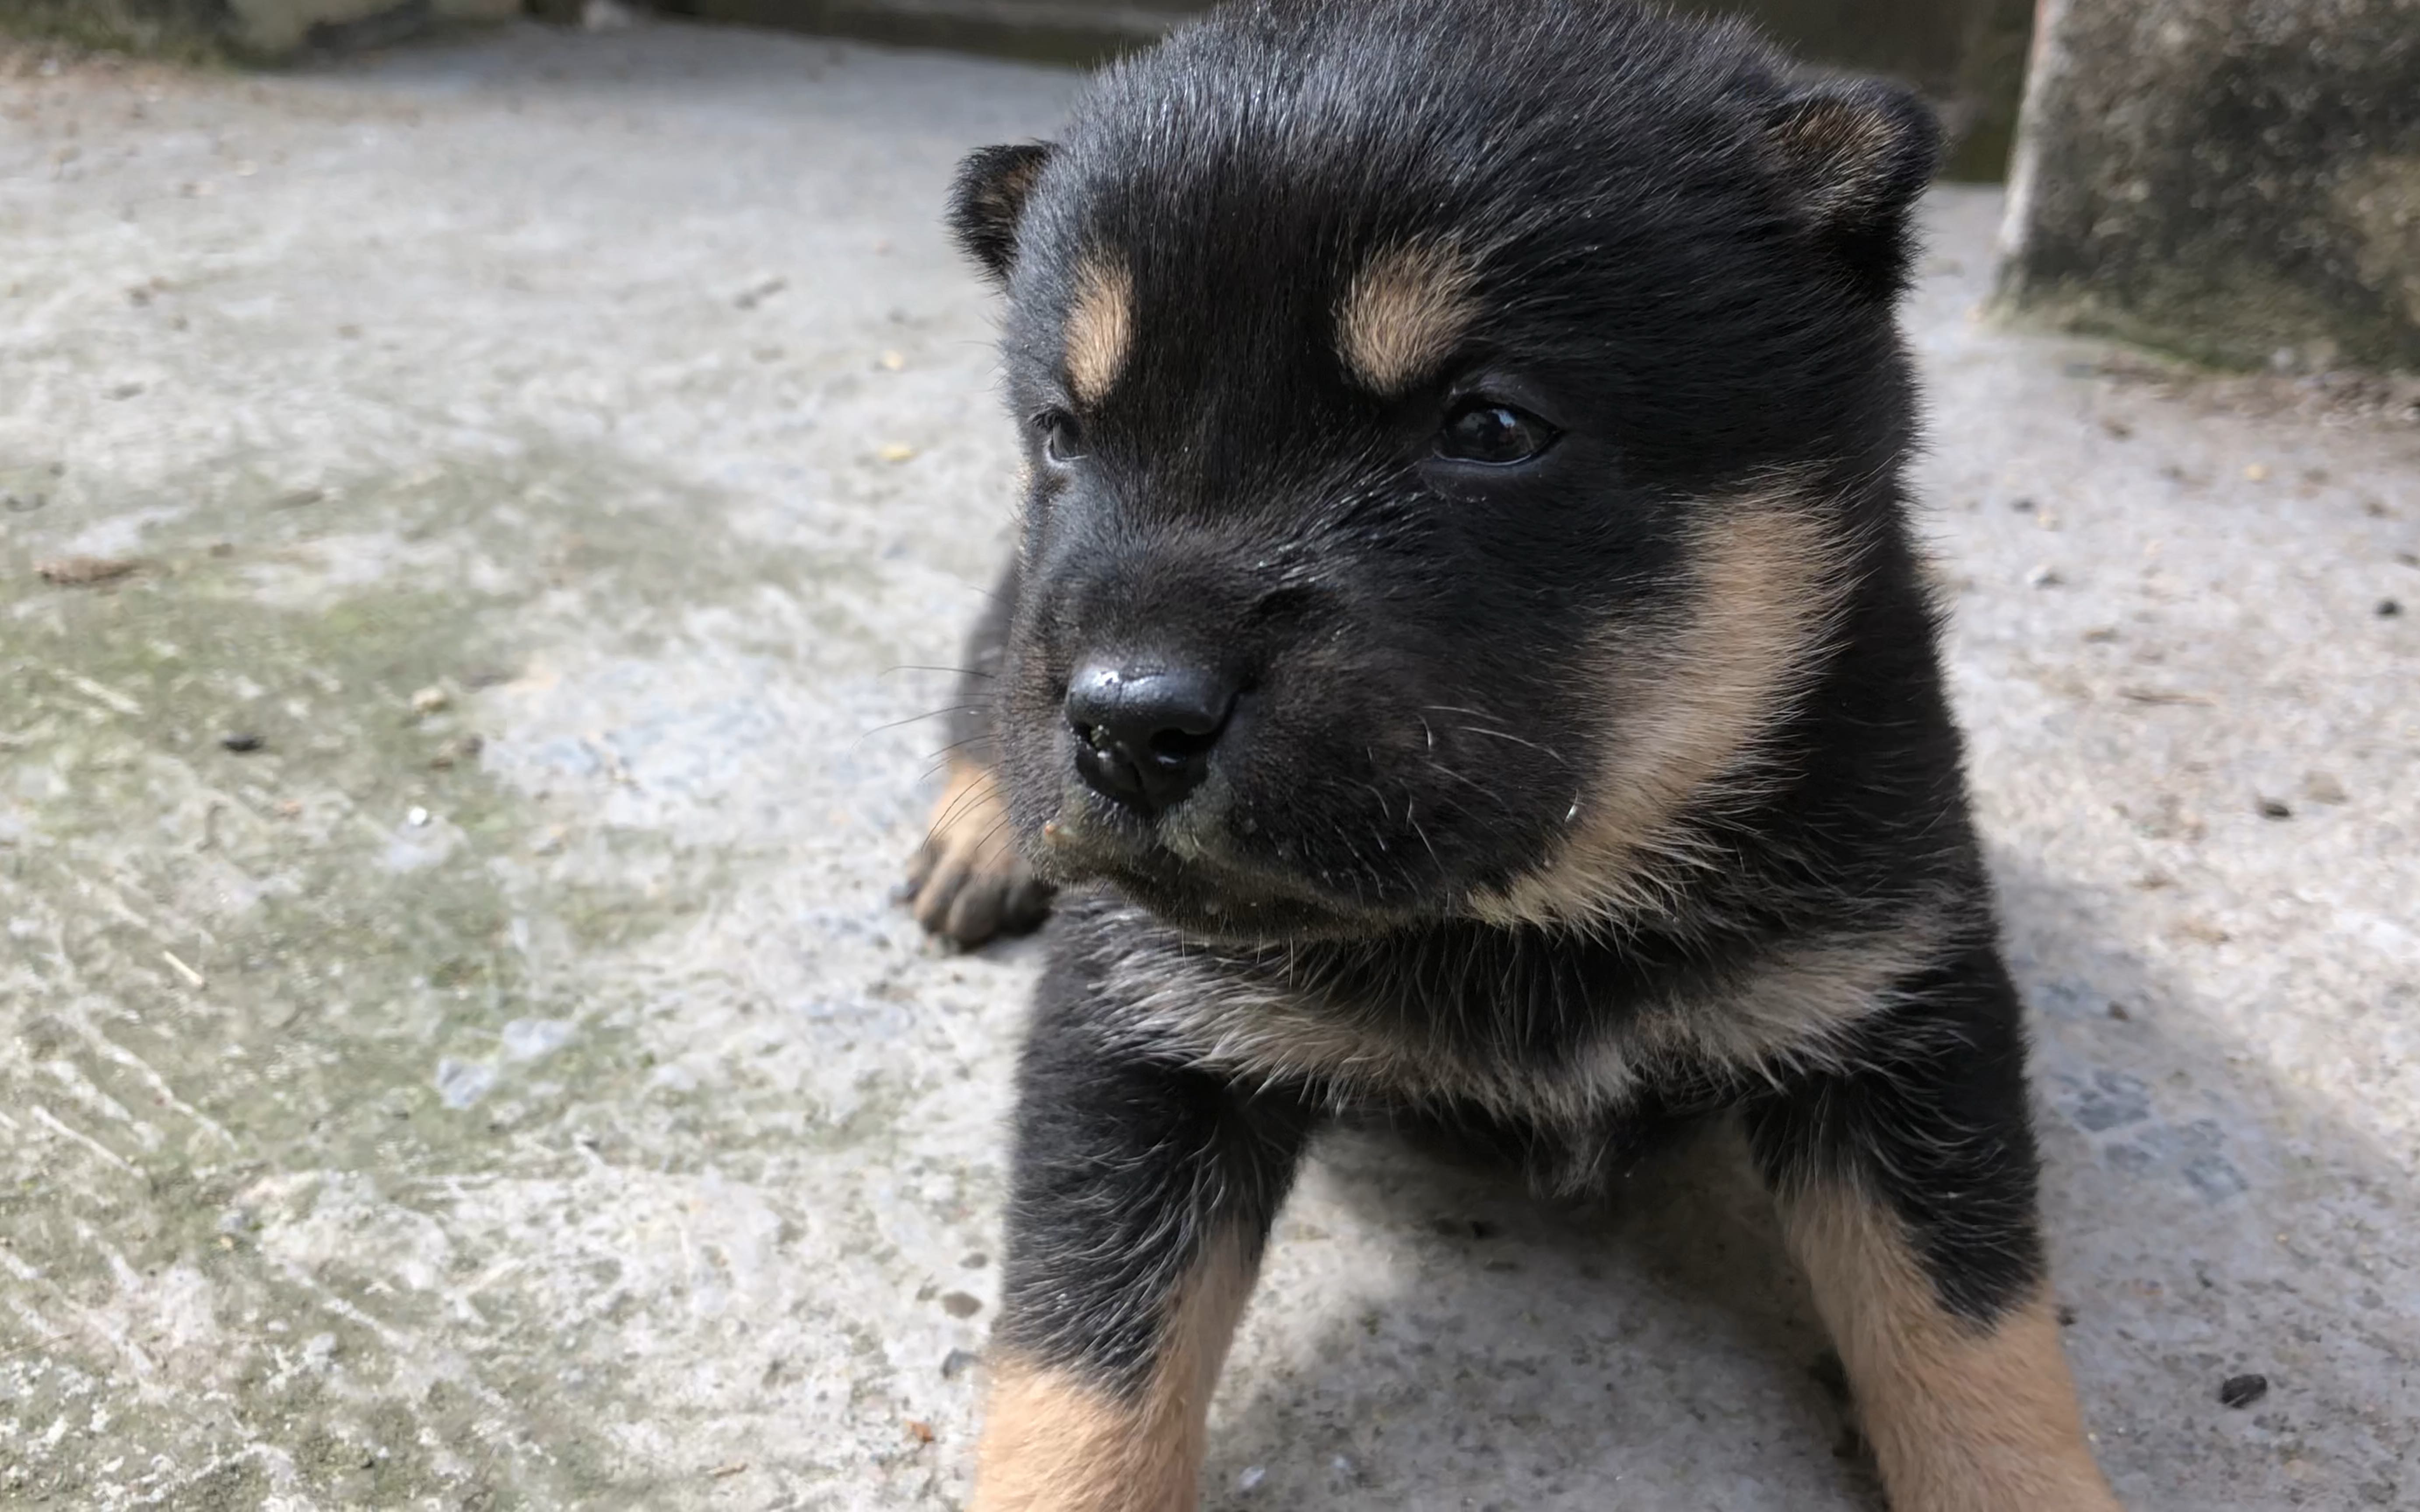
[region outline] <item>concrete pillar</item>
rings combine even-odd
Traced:
[[[2063,327],[2110,333],[2220,364],[2319,368],[2347,363],[2420,370],[2420,0],[2042,0],[2002,239],[2001,299],[2008,309]]]

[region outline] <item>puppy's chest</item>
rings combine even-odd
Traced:
[[[1838,1059],[1858,1024],[1893,1001],[1893,988],[1937,955],[1937,932],[1921,920],[1889,927],[1778,942],[1731,960],[1684,964],[1548,957],[1515,948],[1470,953],[1410,951],[1401,958],[1280,952],[1251,954],[1190,946],[1154,925],[1103,934],[1096,1011],[1106,1030],[1136,1050],[1180,1058],[1242,1080],[1296,1085],[1342,1106],[1472,1105],[1498,1118],[1582,1130],[1647,1102],[1701,1100],[1756,1075]]]

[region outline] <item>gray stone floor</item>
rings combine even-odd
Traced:
[[[934,211],[961,149],[1047,131],[1076,83],[1060,72],[726,31],[650,28],[603,37],[509,29],[321,70],[245,78],[0,60],[0,1505],[948,1508],[960,1501],[995,1265],[1005,1072],[1033,952],[936,953],[890,899],[921,822],[955,641],[1005,537],[1008,434],[992,411],[986,297],[944,247]],[[2106,1465],[2136,1508],[2420,1506],[2420,425],[2367,393],[2256,379],[2186,383],[2105,347],[2011,334],[1978,320],[1996,200],[1946,193],[1911,328],[1935,398],[1924,486],[1957,614],[1954,663],[2014,954],[2037,1013],[2051,1217],[2069,1338]],[[1373,1143],[1326,1149],[1287,1217],[1216,1414],[1215,1507],[1797,1509],[1877,1505],[1813,1366],[1823,1345],[1729,1145],[1713,1138],[1593,1212],[1553,1211]],[[37,567],[78,557],[137,563],[112,582],[53,583]],[[2273,1382],[2256,1406],[2222,1409],[2218,1382],[2245,1370]]]

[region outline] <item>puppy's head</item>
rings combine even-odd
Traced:
[[[962,168],[952,214],[960,242],[1007,290],[1006,385],[1029,459],[1020,598],[994,710],[1012,810],[1029,854],[1056,880],[1108,879],[1184,929],[1231,939],[1352,934],[1433,918],[1583,918],[1619,892],[1674,823],[1744,764],[1819,642],[1855,507],[1842,480],[1889,478],[1907,440],[1908,393],[1891,319],[1907,256],[1907,212],[1931,171],[1937,133],[1921,105],[1886,86],[1803,85],[1747,34],[1604,0],[1384,0],[1357,5],[1261,4],[1223,11],[1098,80],[1062,143],[985,149]]]

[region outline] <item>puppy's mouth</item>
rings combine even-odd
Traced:
[[[1264,856],[1238,842],[1234,829],[1258,827],[1227,783],[1216,774],[1196,793],[1156,817],[1142,816],[1074,781],[1063,786],[1057,813],[1042,825],[1032,853],[1038,872],[1061,886],[1105,881],[1179,930],[1209,940],[1240,941],[1365,936],[1399,920],[1395,912],[1338,892],[1277,856]]]

